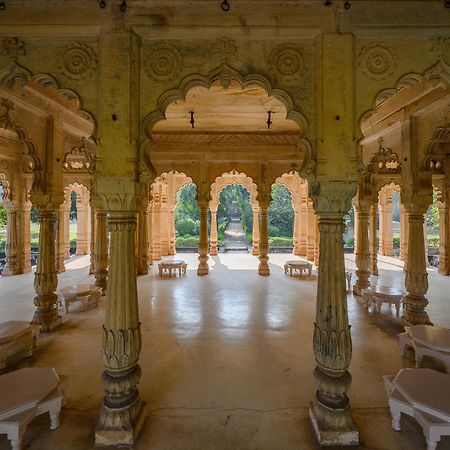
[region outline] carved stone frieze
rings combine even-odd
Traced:
[[[3,38],[2,44],[2,48],[1,53],[4,55],[8,56],[11,60],[16,61],[18,60],[19,56],[26,56],[26,50],[24,42],[19,40],[18,38],[13,37]]]
[[[228,144],[251,145],[259,144],[278,145],[296,145],[299,141],[299,134],[290,133],[276,134],[258,134],[254,133],[242,134],[208,133],[172,133],[168,134],[158,133],[153,133],[152,138],[155,143],[204,144],[208,144],[212,143],[219,144]]]
[[[283,44],[276,47],[270,52],[268,60],[268,66],[273,70],[284,76],[291,76],[295,75],[305,67],[305,56],[303,51],[297,44],[286,43],[288,44]]]
[[[0,117],[0,134],[5,135],[5,137],[9,137],[15,139],[19,138],[16,132],[16,127],[10,115],[10,111],[14,110],[14,104],[10,100],[3,98],[0,105],[4,108],[4,113]]]
[[[371,43],[371,44],[364,46],[361,50],[358,57],[358,63],[363,73],[367,78],[375,80],[383,80],[390,76],[394,71],[396,67],[396,57],[393,51],[384,44],[382,43]]]
[[[212,46],[213,52],[217,54],[224,62],[236,58],[238,51],[238,46],[234,40],[227,37],[222,37],[215,40]]]
[[[93,174],[94,169],[93,158],[93,154],[88,152],[85,145],[85,139],[83,136],[81,145],[78,147],[73,147],[71,151],[66,153],[64,158],[63,165],[64,171],[68,172],[75,171],[75,172],[86,171]]]
[[[67,79],[74,80],[80,80],[90,78],[97,68],[97,57],[95,51],[88,45],[84,43],[79,43],[77,42],[66,47],[63,52],[60,59],[60,69],[62,73]]]
[[[182,57],[180,53],[173,45],[167,44],[159,44],[151,49],[147,52],[144,52],[143,61],[145,71],[150,78],[160,81],[161,80],[168,80],[176,78],[182,69]]]
[[[431,39],[432,43],[431,48],[432,53],[436,55],[438,59],[443,60],[450,60],[450,37],[439,36],[441,37],[436,37]]]

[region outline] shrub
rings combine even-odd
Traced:
[[[400,237],[394,237],[393,240],[393,248],[397,248],[396,249],[400,248]]]
[[[268,227],[268,235],[272,237],[276,237],[280,235],[280,231],[278,227],[274,225],[269,224]]]
[[[352,237],[348,238],[345,242],[345,246],[350,247],[354,247],[355,240],[354,237]]]
[[[195,235],[198,234],[199,230],[199,222],[187,216],[183,216],[178,219],[176,223],[176,229],[179,234],[183,236],[191,235]]]
[[[439,237],[430,237],[432,238],[428,238],[428,247],[432,247],[435,248],[439,247]]]
[[[177,236],[176,239],[176,247],[194,247],[198,246],[199,238],[198,236],[186,235],[188,236]]]
[[[292,238],[284,237],[269,237],[269,246],[272,247],[292,247],[293,245],[293,240]]]

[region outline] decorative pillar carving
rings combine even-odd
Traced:
[[[377,242],[377,203],[370,205],[370,231],[369,238],[370,260],[370,271],[372,275],[378,275],[377,253],[378,249]]]
[[[294,216],[293,237],[293,249],[292,253],[295,255],[300,255],[299,242],[300,238],[299,233],[299,223],[300,221],[299,216],[300,214],[298,209],[294,207]]]
[[[22,230],[23,234],[22,239],[22,253],[21,251],[22,258],[21,265],[23,273],[31,272],[31,243],[30,220],[32,203],[28,199],[22,203]]]
[[[314,237],[316,225],[312,199],[307,198],[307,242],[306,257],[308,261],[314,261],[315,251],[315,241]]]
[[[218,240],[217,219],[217,209],[210,209],[211,213],[211,217],[210,238],[210,256],[214,256],[218,254]]]
[[[315,214],[315,249],[314,264],[317,268],[319,266],[320,256],[319,250],[320,244],[319,220],[317,214]]]
[[[70,208],[71,202],[70,191],[68,197],[66,192],[65,199],[65,200],[63,204],[65,205],[64,218],[64,258],[65,260],[70,258]]]
[[[39,211],[39,218],[40,228],[38,250],[38,258],[34,281],[34,288],[37,295],[34,299],[36,310],[31,324],[41,325],[41,332],[47,332],[51,331],[61,324],[61,319],[57,309],[57,302],[58,298],[55,293],[57,286],[57,276],[55,258],[55,229],[57,216],[57,212],[41,209]]]
[[[153,264],[153,203],[151,199],[148,204],[148,222],[147,226],[148,238],[148,261],[149,265]]]
[[[352,420],[350,403],[346,393],[351,381],[351,377],[348,371],[352,353],[351,333],[348,318],[343,244],[344,216],[351,207],[351,202],[356,190],[356,182],[318,182],[313,192],[314,209],[319,216],[320,244],[320,262],[318,276],[316,319],[314,326],[313,349],[317,365],[314,371],[314,377],[318,388],[314,400],[310,406],[310,415],[314,429],[321,445],[356,445],[359,441],[358,431]]]
[[[95,273],[95,247],[96,233],[97,235],[96,228],[96,211],[91,202],[90,211],[90,264],[89,273],[90,275]]]
[[[138,198],[139,206],[138,229],[138,237],[137,241],[138,245],[137,252],[138,250],[138,275],[147,274],[149,265],[148,258],[148,218],[149,214],[148,205],[148,189],[146,184],[142,183],[140,186],[140,194]]]
[[[60,205],[58,213],[57,232],[57,236],[56,241],[57,245],[56,254],[56,265],[57,273],[65,272],[64,258],[65,256],[65,244],[64,225],[65,205],[64,203]]]
[[[408,245],[408,215],[405,210],[404,206],[400,203],[400,260],[407,261]]]
[[[447,201],[438,201],[439,215],[439,273],[443,275],[450,275],[450,221],[449,209]]]
[[[379,250],[381,255],[394,256],[393,247],[393,213],[392,192],[389,187],[386,187],[381,189],[379,195],[380,199],[379,218],[379,242],[380,246]]]
[[[175,222],[175,206],[171,205],[170,207],[169,216],[169,255],[175,255],[176,253],[175,241],[176,237]]]
[[[154,195],[153,212],[153,238],[152,242],[153,248],[153,260],[161,260],[162,255],[161,248],[161,210],[160,199],[159,195]]]
[[[169,255],[169,226],[170,228],[169,219],[169,213],[167,204],[167,200],[165,192],[163,190],[163,195],[161,199],[160,218],[160,229],[161,251],[161,256],[165,256]]]
[[[369,269],[370,263],[368,229],[369,210],[370,206],[368,202],[358,198],[355,202],[355,216],[356,218],[355,227],[357,231],[358,240],[357,238],[356,256],[355,260],[357,268],[356,273],[356,282],[353,287],[353,292],[357,295],[362,295],[361,290],[367,288],[370,284],[370,273]]]
[[[255,205],[252,206],[253,214],[252,235],[252,255],[257,256],[259,255],[260,236],[259,231],[259,207]]]
[[[304,191],[306,190],[306,185],[302,185],[301,194],[301,200],[299,214],[299,238],[298,251],[300,256],[306,256],[307,250],[307,227],[308,223],[307,202],[307,195]]]
[[[260,214],[259,223],[260,230],[259,253],[259,262],[258,271],[259,275],[265,276],[270,275],[270,270],[268,262],[269,258],[268,254],[269,250],[268,231],[268,209],[270,201],[269,199],[260,199],[259,204],[259,216]]]
[[[83,185],[78,193],[77,191],[77,236],[76,255],[84,255],[89,253],[89,249],[90,245],[89,240],[90,229],[89,206],[89,194],[86,188]]]
[[[199,263],[197,271],[197,275],[205,275],[209,273],[208,258],[208,203],[205,201],[199,201],[200,217],[200,232],[198,248],[199,250]]]
[[[5,201],[4,204],[7,214],[7,229],[5,253],[6,255],[6,263],[2,273],[5,276],[16,275],[20,273],[20,269],[18,253],[18,235],[17,231],[18,223],[18,211],[16,203],[13,201]]]
[[[95,434],[95,446],[129,446],[133,445],[142,426],[145,416],[145,403],[142,401],[137,387],[141,377],[141,370],[138,362],[141,349],[141,338],[137,292],[135,247],[136,225],[137,220],[135,191],[131,182],[116,180],[109,182],[99,180],[100,187],[119,190],[117,194],[102,194],[110,213],[110,242],[109,275],[105,316],[103,331],[102,349],[104,368],[102,382],[105,394],[101,411]]]
[[[352,201],[352,206],[354,210],[354,252],[356,255],[356,251],[358,244],[358,227],[357,227],[359,211],[357,209],[354,205],[354,201]]]
[[[405,309],[403,318],[410,324],[432,324],[425,309],[428,303],[425,295],[428,289],[428,277],[425,260],[425,248],[423,228],[424,220],[423,212],[417,210],[409,211],[408,220],[408,232],[409,236],[408,247],[408,256],[405,266],[405,286],[408,293],[404,299]]]
[[[96,224],[95,229],[96,233],[94,254],[95,258],[94,271],[95,281],[95,285],[102,289],[102,295],[105,295],[107,287],[108,265],[108,253],[107,230],[106,222],[107,216],[106,212],[103,210],[99,210],[95,207],[95,212]]]

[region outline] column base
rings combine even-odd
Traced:
[[[252,255],[255,256],[259,256],[260,252],[259,251],[259,245],[258,243],[258,248],[253,247],[252,250]]]
[[[20,274],[20,270],[17,268],[11,268],[7,266],[3,269],[2,274],[2,276],[12,276]]]
[[[43,319],[43,315],[36,311],[33,318],[31,322],[32,325],[36,325],[40,326],[40,332],[51,332],[62,324],[62,319],[60,315],[55,311],[54,315],[45,314],[45,319]]]
[[[34,298],[34,303],[37,307],[32,320],[31,319],[31,324],[40,326],[40,332],[50,332],[62,324],[62,319],[57,310],[56,306],[58,299],[57,294],[49,294],[47,295],[39,295]]]
[[[268,264],[266,263],[260,263],[258,269],[258,274],[262,276],[269,276],[270,274],[270,269]]]
[[[123,423],[121,416],[123,412],[126,416],[130,408],[128,407],[121,409],[114,410],[113,414],[116,416],[117,420],[114,424],[118,429],[101,429],[98,427],[95,432],[95,447],[105,447],[132,446],[136,441],[144,423],[146,418],[146,402],[141,402],[141,409],[134,424],[131,428]],[[106,406],[101,407],[108,412],[112,412]]]
[[[369,283],[361,286],[362,285],[358,285],[358,283],[355,283],[353,286],[353,291],[354,295],[361,296],[362,296],[362,290],[367,288],[371,285]]]
[[[420,324],[433,325],[425,309],[428,302],[425,297],[416,297],[409,294],[404,298],[405,307],[404,314],[402,318],[407,324],[414,325]]]
[[[309,412],[310,418],[317,440],[321,446],[355,446],[359,444],[359,432],[354,423],[351,417],[351,410],[349,406],[343,409],[331,409],[314,401],[310,403]]]
[[[204,267],[199,266],[197,270],[197,275],[201,276],[206,275],[209,273],[209,268],[208,266]]]

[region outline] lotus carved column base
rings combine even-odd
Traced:
[[[402,318],[404,321],[411,325],[422,324],[433,325],[425,309],[429,301],[423,296],[416,296],[409,294],[404,298],[405,309]]]
[[[207,262],[208,258],[208,255],[203,255],[201,254],[198,259],[199,259],[199,264],[197,270],[197,275],[207,275],[209,272],[209,267]]]
[[[259,262],[258,271],[259,275],[266,276],[270,275],[270,270],[268,262],[269,258],[267,254],[260,254],[259,257]]]
[[[146,403],[142,401],[138,391],[136,387],[141,375],[141,371],[138,365],[130,370],[116,374],[105,371],[102,377],[102,382],[106,392],[95,434],[95,445],[100,447],[111,446],[132,446],[135,442],[143,426],[146,416]]]
[[[315,381],[319,388],[314,399],[310,404],[309,412],[311,421],[317,438],[321,446],[350,446],[359,444],[359,432],[354,423],[351,416],[351,407],[346,393],[351,381],[351,376],[347,371],[341,376],[336,377],[326,374],[316,367],[314,374]]]
[[[62,321],[61,317],[58,313],[56,306],[58,299],[58,295],[54,294],[43,295],[39,295],[34,298],[34,303],[37,308],[34,314],[33,318],[31,322],[34,325],[40,325],[40,332],[49,332],[61,325]]]
[[[358,296],[362,296],[362,290],[368,288],[370,285],[370,271],[368,270],[356,270],[356,274],[357,280],[353,287],[353,293]]]

